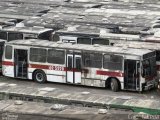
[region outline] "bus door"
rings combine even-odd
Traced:
[[[27,50],[17,49],[15,49],[14,52],[14,76],[20,78],[27,78],[27,72],[28,64],[28,60],[27,57],[28,59],[27,55],[28,57]]]
[[[140,81],[140,72],[139,74],[140,70],[139,72],[140,68],[140,62],[135,60],[125,60],[124,63],[124,89],[134,90],[138,90],[139,89]]]
[[[76,84],[81,83],[81,62],[82,64],[81,59],[81,55],[75,54],[67,54],[67,75],[66,79],[67,77],[67,82],[70,83],[75,83]]]

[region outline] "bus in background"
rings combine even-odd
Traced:
[[[82,44],[86,44],[93,45],[95,44],[108,45],[110,44],[108,39],[102,38],[100,38],[100,32],[104,31],[102,30],[104,29],[108,31],[109,32],[113,32],[112,28],[105,28],[99,27],[92,25],[82,24],[84,25],[74,25],[66,27],[62,29],[56,31],[52,33],[52,38],[53,40],[51,41],[61,41],[65,43],[69,43]]]
[[[2,73],[2,58],[4,47],[4,45],[6,41],[1,39],[0,40],[0,73]]]
[[[50,36],[53,31],[53,29],[51,29],[40,27],[28,27],[24,26],[22,27],[10,26],[12,27],[6,27],[0,30],[0,39],[3,39],[9,41],[21,39],[37,39],[50,40]]]
[[[156,69],[156,58],[155,51],[148,50],[144,49],[137,49],[99,45],[89,45],[75,44],[58,42],[54,42],[43,40],[29,39],[27,40],[18,40],[7,42],[5,46],[2,65],[3,75],[5,76],[17,78],[30,79],[34,80],[40,83],[47,81],[54,82],[76,84],[90,86],[111,88],[112,91],[124,90],[141,91],[156,87],[158,85]]]
[[[105,28],[105,26],[101,27],[100,26],[92,25],[82,24],[84,25],[75,25],[66,27],[62,29],[56,31],[52,33],[52,41],[61,41],[65,43],[85,44],[88,44],[92,45],[96,44],[107,45],[113,45],[115,43],[122,41],[140,41],[140,37],[139,35],[123,34],[115,28]],[[117,33],[114,32],[116,31]]]

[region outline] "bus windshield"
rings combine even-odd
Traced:
[[[157,74],[156,69],[156,58],[155,57],[151,57],[153,58],[146,59],[142,61],[142,69],[143,67],[142,73],[142,77],[156,76],[156,72]]]

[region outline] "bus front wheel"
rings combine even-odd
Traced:
[[[34,72],[33,77],[34,80],[39,83],[43,83],[46,82],[46,77],[45,73],[41,70],[38,70]]]
[[[117,92],[119,89],[118,81],[116,79],[112,78],[110,84],[111,90],[115,92]]]

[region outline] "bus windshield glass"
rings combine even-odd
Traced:
[[[145,77],[156,76],[156,72],[157,74],[156,69],[156,58],[155,57],[151,57],[153,58],[146,59],[142,61],[142,69],[143,67],[142,73],[142,77]]]

